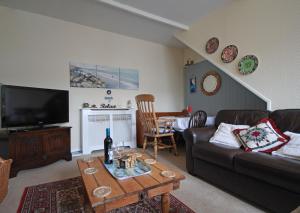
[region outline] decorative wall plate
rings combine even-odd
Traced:
[[[208,54],[212,54],[213,53],[217,51],[215,50],[217,50],[219,46],[219,42],[218,38],[214,37],[213,37],[209,39],[206,44],[206,51]]]
[[[211,96],[216,94],[219,90],[221,86],[221,77],[218,72],[212,71],[210,71],[203,75],[202,80],[200,84],[200,87],[203,94],[207,96]]]
[[[231,62],[237,57],[238,53],[238,48],[234,45],[230,45],[226,47],[225,47],[222,52],[221,57],[222,61],[225,63],[229,63]]]
[[[239,61],[238,66],[239,72],[244,75],[250,74],[251,73],[255,71],[258,65],[258,60],[256,56],[252,55],[246,55]]]

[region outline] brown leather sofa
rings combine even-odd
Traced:
[[[257,205],[264,209],[274,212],[290,212],[300,206],[300,161],[283,158],[263,153],[245,152],[241,149],[232,148],[224,145],[213,144],[208,142],[221,122],[233,124],[246,124],[251,126],[257,124],[260,119],[268,117],[274,120],[279,128],[283,131],[300,132],[300,109],[289,109],[285,110],[277,110],[272,112],[257,110],[223,110],[218,112],[216,119],[215,126],[211,127],[185,129],[184,136],[186,143],[186,165],[188,172],[205,180],[215,185]]]

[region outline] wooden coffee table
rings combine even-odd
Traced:
[[[170,206],[169,193],[173,190],[178,189],[180,185],[180,181],[186,178],[181,173],[172,169],[171,170],[175,172],[176,176],[172,178],[168,178],[161,175],[161,172],[165,170],[169,170],[166,166],[159,162],[151,165],[152,172],[148,174],[123,180],[117,180],[107,171],[103,164],[103,157],[95,157],[93,162],[88,163],[82,160],[77,160],[78,165],[88,197],[89,201],[95,212],[107,212],[117,208],[123,207],[130,204],[136,203],[143,199],[151,198],[158,195],[162,195],[161,204],[163,213],[169,212],[169,204]],[[112,193],[103,198],[98,198],[93,195],[93,190],[98,187],[103,186],[110,186],[112,190]],[[99,170],[94,174],[90,175],[84,173],[84,169],[90,167],[94,167]],[[142,158],[151,158],[144,154],[143,154]]]

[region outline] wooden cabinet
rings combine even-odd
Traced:
[[[70,148],[70,127],[58,127],[56,128],[51,128],[36,130],[25,131],[10,133],[5,134],[0,136],[0,156],[13,159],[10,177],[15,177],[18,171],[25,169],[35,168],[49,164],[61,159],[70,160],[72,159]]]

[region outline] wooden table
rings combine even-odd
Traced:
[[[137,147],[143,147],[144,136],[144,132],[142,122],[140,117],[139,114],[138,109],[136,112],[136,131]],[[158,117],[167,116],[187,116],[188,114],[189,113],[185,110],[181,112],[156,112],[156,116]]]
[[[161,175],[161,171],[166,170],[170,170],[164,165],[158,162],[152,165],[151,166],[152,172],[148,174],[123,180],[117,180],[107,171],[103,164],[103,157],[95,157],[94,161],[90,163],[85,162],[81,159],[77,161],[78,165],[88,197],[89,201],[91,205],[97,213],[107,212],[117,208],[123,207],[127,205],[135,203],[143,199],[151,198],[158,195],[162,196],[161,202],[162,208],[162,212],[165,213],[169,212],[169,204],[170,206],[169,193],[173,190],[178,189],[180,185],[180,181],[186,178],[181,173],[172,169],[177,175],[173,178],[168,178]],[[103,198],[98,198],[93,195],[93,190],[98,187],[103,185],[110,186],[112,190],[111,194]],[[97,173],[90,175],[85,174],[83,170],[89,167],[94,167],[98,169]],[[142,158],[149,158],[149,156],[143,154]]]
[[[175,123],[174,121],[173,128],[176,130],[182,132],[186,129],[188,128],[190,117],[186,116],[163,116],[159,118],[174,119]],[[207,120],[206,121],[205,126],[213,126],[215,123],[215,116],[207,116]]]

